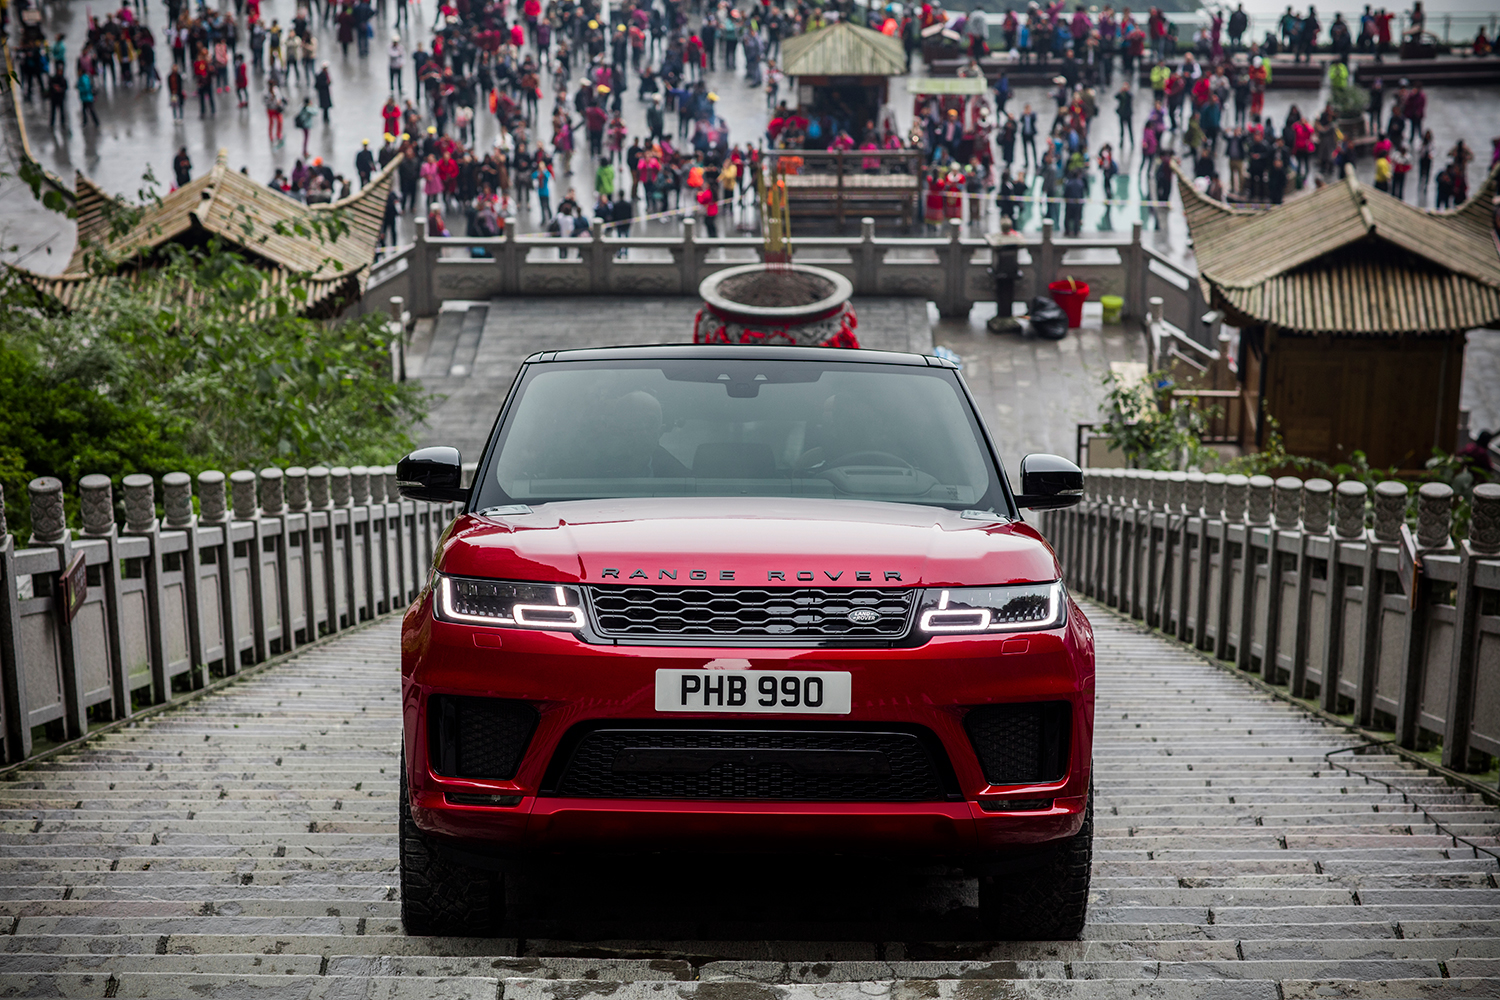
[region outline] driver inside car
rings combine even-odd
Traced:
[[[879,433],[885,425],[873,408],[863,401],[844,393],[836,393],[824,399],[820,418],[810,430],[809,437],[812,444],[796,461],[795,469],[798,474],[812,473],[830,467],[844,457],[877,451],[877,445],[887,441],[889,436]]]
[[[659,444],[663,431],[662,407],[656,397],[643,390],[635,390],[611,401],[602,408],[598,439],[600,450],[596,474],[616,478],[685,478],[690,476],[688,469]]]

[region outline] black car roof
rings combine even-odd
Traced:
[[[623,360],[762,359],[806,361],[834,361],[854,363],[956,368],[952,361],[918,354],[857,349],[760,345],[709,345],[685,343],[611,347],[538,352],[528,357],[526,363]]]

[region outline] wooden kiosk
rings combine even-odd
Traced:
[[[1357,181],[1351,167],[1343,179],[1266,211],[1237,210],[1199,194],[1179,167],[1179,185],[1206,298],[1241,332],[1238,362],[1241,446],[1248,450],[1264,445],[1270,417],[1278,422],[1288,453],[1328,461],[1344,461],[1354,450],[1364,451],[1373,466],[1421,469],[1434,448],[1454,451],[1466,331],[1500,325],[1500,259],[1495,226],[1496,171],[1458,210],[1439,212],[1420,209]]]
[[[844,21],[816,31],[784,40],[782,69],[796,80],[795,92],[799,114],[813,121],[827,116],[848,122],[850,135],[858,143],[863,143],[865,122],[878,121],[889,97],[889,77],[905,73],[905,55],[899,40]],[[805,168],[785,177],[788,202],[798,218],[833,217],[841,228],[847,216],[899,217],[907,226],[915,219],[919,186],[920,152],[908,151],[828,151],[825,146],[835,138],[827,129],[817,143],[809,142],[807,149],[786,151],[801,158]],[[867,161],[879,164],[875,170],[863,169]]]

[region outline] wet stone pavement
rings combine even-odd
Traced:
[[[657,858],[638,863],[549,866],[510,881],[500,939],[406,938],[399,924],[396,817],[399,722],[398,621],[390,616],[226,688],[0,780],[0,984],[1,996],[478,998],[510,1000],[834,1000],[1001,997],[1298,1000],[1328,997],[1482,997],[1500,993],[1500,896],[1495,859],[1459,847],[1397,794],[1331,767],[1323,755],[1354,740],[1110,612],[1089,604],[1099,649],[1095,766],[1097,828],[1089,921],[1079,942],[992,942],[977,925],[975,884],[956,871],[831,863]],[[1388,755],[1343,756],[1348,767],[1393,782],[1455,833],[1495,848],[1500,811]]]

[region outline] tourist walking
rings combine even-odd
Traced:
[[[333,105],[331,94],[332,81],[328,63],[324,62],[315,78],[314,85],[316,90],[324,124],[328,124],[330,120],[329,113]]]
[[[94,108],[95,94],[93,77],[87,72],[80,72],[76,85],[81,106],[80,121],[81,127],[86,126],[91,117],[96,128],[101,124]]]
[[[310,97],[304,97],[302,105],[294,119],[294,124],[302,133],[302,156],[307,157],[309,149],[310,130],[314,122],[316,116],[312,106]]]
[[[47,85],[47,96],[50,104],[49,129],[55,130],[60,119],[65,133],[70,133],[70,127],[66,118],[65,107],[68,91],[68,85],[61,65],[54,64],[53,71]]]
[[[388,48],[388,65],[389,89],[395,93],[404,95],[403,80],[403,72],[405,57],[405,49],[401,42],[399,33],[392,33],[391,42]],[[398,5],[398,11],[403,7],[405,3]]]
[[[263,102],[268,116],[268,138],[273,148],[279,148],[284,145],[284,112],[286,104],[285,100],[276,84],[272,82],[268,86]]]

